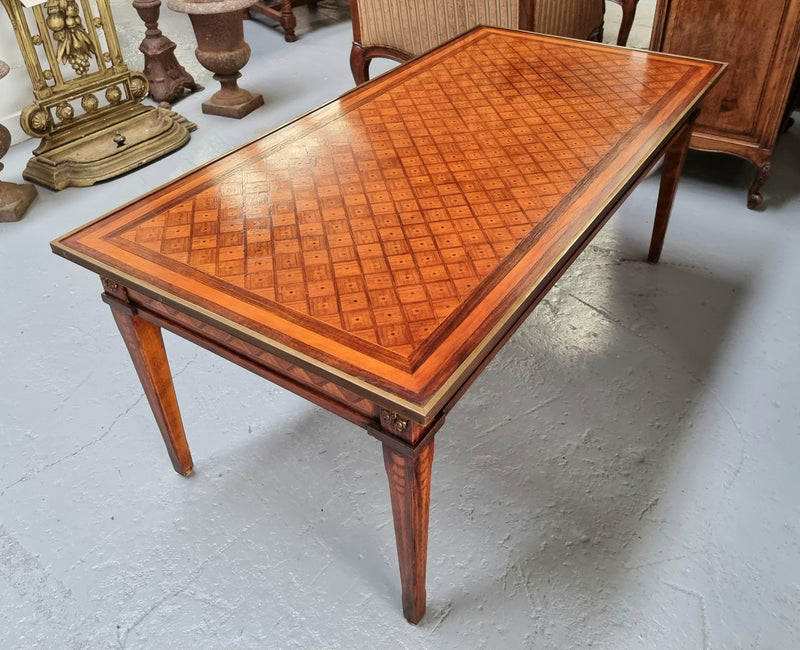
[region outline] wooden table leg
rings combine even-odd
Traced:
[[[613,0],[622,6],[622,15],[621,22],[618,34],[617,45],[624,46],[626,45],[635,16],[638,0]]]
[[[174,468],[177,472],[185,476],[189,475],[193,468],[193,463],[187,442],[178,406],[160,327],[136,315],[132,307],[118,297],[108,292],[102,295],[104,300],[111,308],[113,316],[129,352],[165,443]]]
[[[393,413],[381,410],[381,427],[368,427],[367,432],[382,442],[385,468],[388,477],[401,581],[403,614],[410,623],[416,624],[424,617],[426,606],[426,574],[431,472],[434,448],[434,436],[444,422],[444,413],[426,427],[406,420]]]
[[[412,625],[417,623],[424,617],[426,606],[426,592],[425,588],[426,574],[431,472],[434,446],[432,440],[421,450],[407,453],[385,443],[383,449],[385,468],[388,476],[395,531],[402,590],[402,603],[404,616]]]
[[[692,133],[692,127],[697,114],[689,118],[668,144],[665,149],[661,180],[657,204],[655,220],[648,258],[649,263],[655,264],[659,261],[662,250],[667,227],[674,198],[686,158]]]

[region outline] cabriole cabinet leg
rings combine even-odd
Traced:
[[[747,206],[750,209],[755,209],[762,203],[763,199],[761,192],[762,187],[770,177],[771,171],[771,162],[767,161],[757,167],[756,175],[748,191]]]

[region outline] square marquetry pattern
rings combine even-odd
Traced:
[[[482,28],[392,72],[255,141],[63,239],[55,245],[85,265],[229,329],[241,329],[250,338],[321,367],[358,385],[377,386],[421,408],[487,345],[565,251],[621,191],[676,126],[718,70],[708,64],[575,41]]]

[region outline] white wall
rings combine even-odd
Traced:
[[[10,130],[12,135],[12,142],[16,143],[28,137],[21,129],[19,123],[19,117],[21,109],[33,100],[29,78],[9,20],[4,8],[0,8],[0,59],[4,60],[11,68],[9,74],[0,81],[0,122]]]

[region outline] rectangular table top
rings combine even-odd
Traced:
[[[421,422],[429,421],[456,391],[545,284],[549,275],[590,228],[611,211],[720,74],[723,65],[540,35],[481,27],[352,91],[52,243],[54,251],[109,278],[240,337]]]

